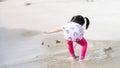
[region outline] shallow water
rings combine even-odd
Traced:
[[[0,40],[0,67],[5,68],[41,68],[39,67],[46,68],[65,68],[63,67],[70,68],[80,68],[78,67],[85,68],[95,68],[96,65],[100,66],[96,68],[103,68],[112,63],[112,61],[117,64],[114,65],[118,65],[116,67],[120,66],[119,65],[115,60],[120,61],[120,59],[118,58],[116,58],[120,56],[120,54],[115,54],[120,51],[119,49],[118,51],[120,42],[118,41],[108,41],[92,40],[88,40],[89,45],[88,46],[88,50],[86,56],[86,58],[89,58],[89,60],[84,62],[79,62],[78,60],[74,60],[70,59],[66,45],[64,40],[63,39],[63,35],[59,34],[49,35],[44,35],[42,32],[38,31],[27,30],[19,29],[5,29],[1,28],[0,31],[1,32],[0,37],[1,37]],[[75,48],[76,55],[79,56],[79,51],[81,47],[78,44]],[[105,65],[106,63],[107,65]]]

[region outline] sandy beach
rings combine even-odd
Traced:
[[[120,6],[120,1],[118,0],[94,0],[90,1],[82,0],[0,0],[0,68],[119,68],[120,66],[120,52],[120,29],[120,22]],[[44,34],[43,32],[46,31],[50,30],[54,28],[60,27],[66,23],[71,19],[71,17],[78,14],[81,15],[85,16],[89,18],[91,22],[90,26],[88,30],[85,30],[85,35],[84,35],[88,42],[88,48],[86,56],[90,60],[81,62],[77,60],[70,59],[64,37],[62,32],[49,35]],[[81,47],[79,45],[75,47],[74,48],[77,56],[79,56],[79,51]]]

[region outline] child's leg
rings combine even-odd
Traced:
[[[70,57],[71,55],[74,59],[75,57],[73,45],[73,42],[68,40],[66,40],[68,49],[69,51]]]
[[[76,42],[82,46],[82,47],[79,59],[83,60],[85,57],[86,52],[87,48],[87,41],[83,38],[79,41]]]

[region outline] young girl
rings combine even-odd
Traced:
[[[60,28],[55,29],[48,32],[44,32],[47,34],[50,34],[58,32],[63,31],[65,38],[68,48],[71,58],[72,56],[75,60],[76,57],[74,52],[73,43],[74,42],[75,42],[80,45],[82,46],[80,53],[79,60],[81,61],[85,59],[85,56],[87,48],[87,42],[85,38],[83,37],[84,33],[84,30],[82,26],[85,24],[86,21],[86,29],[87,29],[90,23],[88,18],[86,17],[84,17],[80,15],[75,15],[77,16],[73,16],[70,22],[64,25]]]

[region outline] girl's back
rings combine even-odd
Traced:
[[[77,40],[81,40],[83,36],[84,31],[81,25],[74,22],[69,22],[71,23],[68,23],[62,27],[64,34],[66,40],[77,41]]]

